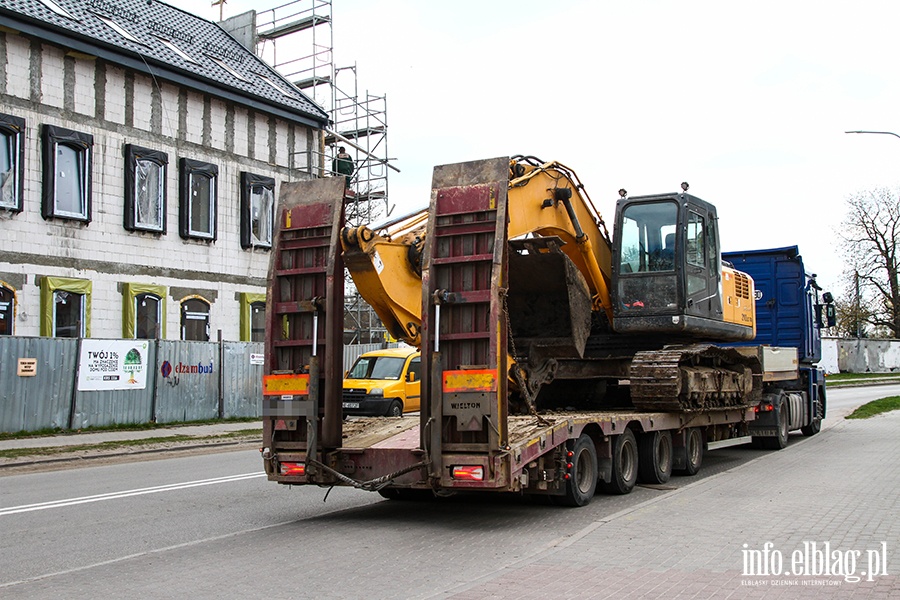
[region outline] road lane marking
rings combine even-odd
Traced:
[[[0,508],[0,516],[4,516],[28,512],[65,507],[88,503],[111,500],[162,492],[174,491],[196,487],[240,481],[266,476],[265,473],[254,472],[244,474],[164,485],[95,495],[5,508]]]

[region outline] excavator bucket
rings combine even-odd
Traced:
[[[535,364],[544,357],[563,358],[582,358],[586,343],[590,333],[592,314],[592,301],[588,286],[583,276],[567,255],[560,250],[563,240],[553,237],[511,241],[509,257],[509,294],[507,305],[510,328],[517,361],[527,357]]]

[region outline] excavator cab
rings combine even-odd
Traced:
[[[723,307],[722,283],[723,273],[717,227],[716,208],[712,205],[688,193],[645,196],[629,198],[623,194],[617,205],[614,229],[612,302],[614,318],[613,327],[618,333],[669,334],[676,340],[698,338],[728,341],[752,339],[755,333],[751,324],[730,321]]]

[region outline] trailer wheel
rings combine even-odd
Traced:
[[[824,400],[821,395],[821,389],[815,407],[816,411],[816,415],[808,425],[801,427],[801,431],[804,436],[811,436],[817,434],[821,429],[821,424],[824,412]]]
[[[558,502],[565,506],[585,506],[590,502],[596,490],[598,478],[598,459],[596,449],[593,440],[587,434],[583,434],[576,440],[572,450],[573,455],[567,460],[572,465],[565,487],[565,496],[558,498]]]
[[[601,488],[605,493],[622,495],[630,493],[636,484],[638,472],[638,450],[636,441],[633,432],[627,428],[623,433],[614,437],[612,452],[612,470],[610,482],[601,482]]]
[[[703,436],[701,430],[697,428],[690,428],[685,433],[685,445],[684,449],[685,455],[685,464],[684,468],[679,470],[679,474],[690,476],[696,475],[699,471],[703,460],[704,450]]]
[[[670,478],[673,462],[673,447],[671,433],[667,431],[653,431],[641,435],[639,442],[639,459],[638,478],[641,483],[660,484],[666,483]]]
[[[403,412],[403,408],[402,403],[398,400],[394,400],[389,407],[386,416],[393,417],[398,417],[402,416]]]

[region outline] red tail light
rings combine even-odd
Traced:
[[[481,466],[454,466],[452,469],[452,478],[457,480],[476,481],[483,481],[484,475],[484,468]]]
[[[280,465],[280,474],[290,476],[305,476],[305,463],[301,463],[281,462]]]

